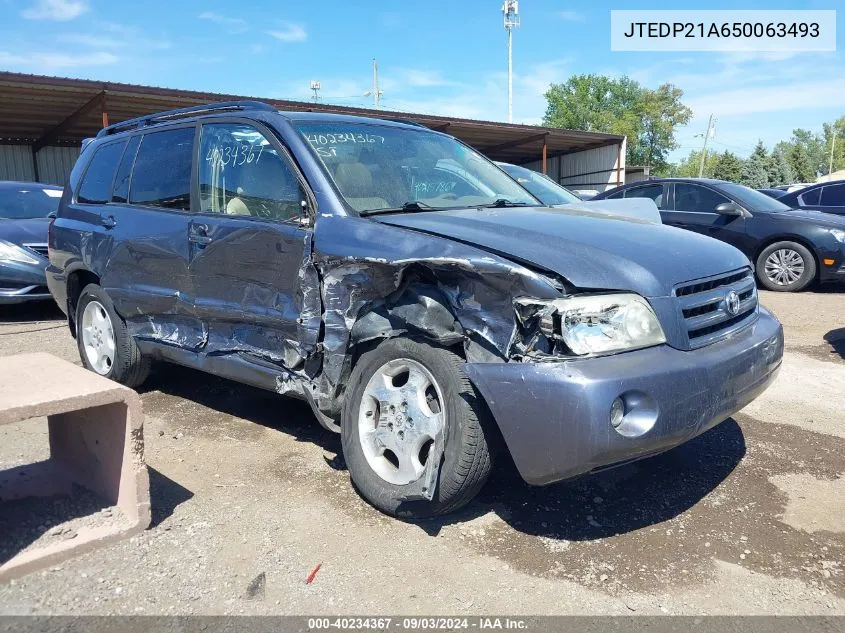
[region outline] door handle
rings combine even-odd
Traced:
[[[211,237],[204,235],[191,234],[189,238],[189,242],[202,246],[204,246],[208,244],[212,241]]]
[[[213,240],[208,234],[208,226],[204,224],[195,224],[197,225],[192,225],[189,234],[189,242],[202,246],[209,244]]]
[[[114,228],[117,223],[113,215],[106,216],[101,216],[101,223],[105,228],[110,229]]]

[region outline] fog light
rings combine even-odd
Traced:
[[[623,399],[618,397],[613,402],[610,409],[610,421],[613,428],[617,428],[621,425],[625,412],[625,405]]]

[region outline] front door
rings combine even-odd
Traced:
[[[744,217],[719,214],[715,210],[719,204],[733,202],[713,189],[697,183],[674,182],[673,204],[666,210],[660,211],[664,224],[677,226],[715,238],[733,245],[741,250],[745,251],[747,246]]]
[[[314,350],[319,332],[320,304],[318,279],[310,260],[312,233],[305,210],[308,205],[305,187],[285,150],[269,131],[258,129],[252,122],[209,122],[202,125],[197,156],[199,188],[199,212],[192,217],[189,229],[190,263],[195,314],[205,325],[208,337],[205,352],[211,354],[242,353],[294,369]]]

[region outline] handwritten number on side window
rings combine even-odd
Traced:
[[[218,162],[224,166],[228,166],[231,163],[234,168],[245,164],[258,163],[263,152],[264,144],[259,144],[257,153],[255,144],[247,143],[231,143],[223,145],[210,147],[206,155],[205,160],[209,162]]]

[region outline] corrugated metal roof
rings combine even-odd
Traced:
[[[20,142],[49,145],[78,144],[83,138],[94,136],[103,124],[103,111],[107,111],[109,124],[160,111],[218,101],[250,99],[265,101],[281,110],[334,112],[384,118],[402,119],[446,132],[468,143],[496,160],[521,163],[539,158],[545,140],[549,157],[587,149],[620,144],[624,137],[606,134],[440,116],[341,106],[329,104],[272,99],[208,92],[202,92],[100,81],[0,72],[0,140],[5,143]]]

